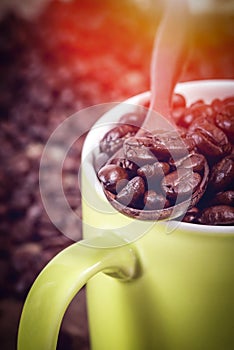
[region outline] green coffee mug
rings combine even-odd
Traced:
[[[60,326],[66,309],[77,292],[87,282],[87,298],[91,346],[92,350],[196,350],[230,350],[234,348],[234,227],[206,226],[178,222],[174,221],[150,223],[131,219],[114,210],[106,199],[97,180],[93,166],[93,151],[102,135],[95,137],[91,131],[86,140],[83,150],[82,193],[83,217],[83,230],[84,240],[74,244],[60,253],[49,263],[36,280],[26,300],[20,322],[18,338],[18,350],[55,350]],[[234,81],[200,81],[177,84],[176,91],[184,94],[189,103],[201,98],[209,102],[216,97],[225,97],[234,93]],[[127,101],[131,103],[140,103],[149,99],[149,93],[144,93]],[[99,211],[94,203],[100,203]]]

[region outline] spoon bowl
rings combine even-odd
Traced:
[[[103,190],[108,200],[115,209],[121,213],[130,217],[142,220],[148,220],[155,221],[168,220],[168,219],[172,220],[184,215],[186,211],[195,206],[199,201],[203,195],[206,189],[208,181],[209,172],[209,168],[207,162],[205,162],[204,167],[204,171],[202,179],[198,189],[193,193],[191,197],[179,203],[169,207],[165,208],[152,210],[138,209],[121,204],[121,203],[114,198],[112,193],[104,188],[103,185]]]

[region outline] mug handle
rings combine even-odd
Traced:
[[[57,343],[59,331],[64,314],[71,301],[76,294],[86,283],[89,279],[99,272],[106,272],[112,276],[125,280],[129,280],[135,277],[137,261],[136,256],[132,248],[129,244],[111,248],[100,248],[91,246],[92,240],[84,240],[73,244],[61,252],[51,260],[38,276],[31,289],[25,302],[20,321],[18,335],[18,350],[55,350]],[[105,237],[96,237],[93,244],[101,246],[103,238],[107,247],[108,239],[106,234]]]

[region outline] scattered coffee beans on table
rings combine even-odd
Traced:
[[[105,194],[112,204],[116,203],[129,209],[129,215],[131,215],[131,209],[150,212],[155,210],[169,208],[194,196],[205,183],[205,188],[196,206],[190,206],[181,221],[210,225],[234,225],[234,219],[234,96],[223,99],[214,99],[211,104],[206,104],[203,100],[199,100],[187,107],[185,97],[180,94],[174,94],[172,104],[172,116],[177,126],[177,131],[158,130],[141,133],[139,137],[137,133],[143,121],[146,113],[129,113],[121,117],[118,125],[106,133],[100,142],[100,151],[95,160],[95,166],[98,177],[103,186]],[[209,174],[207,180],[207,169]]]

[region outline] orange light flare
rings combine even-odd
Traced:
[[[133,4],[134,0],[127,0],[119,2],[108,0],[103,1],[93,0],[84,1],[79,0],[70,2],[52,1],[40,24],[42,28],[42,40],[48,48],[46,59],[48,63],[57,62],[67,65],[78,79],[84,77],[93,81],[98,81],[103,91],[110,89],[115,85],[116,89],[114,97],[124,98],[149,88],[149,80],[150,62],[153,42],[159,21],[162,15],[162,9],[155,7],[151,10],[145,11]],[[183,81],[197,79],[222,78],[234,78],[234,34],[232,29],[233,15],[212,14],[194,15],[190,25],[188,43],[190,53],[180,80]]]
[[[89,78],[94,81],[98,81],[104,89],[109,89],[115,84],[120,88],[122,97],[139,92],[149,87],[149,67],[154,34],[157,24],[159,20],[159,16],[155,16],[152,20],[152,15],[146,12],[143,13],[140,9],[126,2],[120,3],[113,1],[96,1],[90,0],[83,2],[81,0],[66,3],[57,1],[51,3],[48,10],[43,18],[41,23],[43,36],[42,41],[44,46],[48,47],[46,60],[48,60],[48,64],[55,62],[63,63],[70,66],[71,71],[75,70],[75,76]]]
[[[227,13],[209,12],[211,13],[198,14],[194,16],[191,23],[190,44],[190,55],[188,60],[187,69],[184,75],[185,79],[187,73],[190,77],[190,79],[202,79],[225,78],[234,79],[234,33],[233,29],[234,17],[234,13]]]

